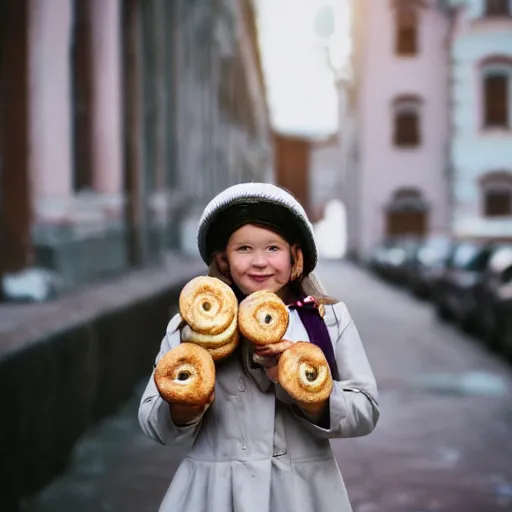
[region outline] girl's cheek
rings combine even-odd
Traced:
[[[281,254],[273,260],[276,267],[283,271],[286,271],[291,270],[292,267],[289,258]]]

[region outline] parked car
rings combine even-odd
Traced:
[[[386,272],[388,265],[388,254],[390,250],[394,247],[395,241],[391,239],[384,239],[377,244],[372,248],[371,253],[368,264],[370,269],[375,273],[380,276],[384,276]]]
[[[494,348],[501,348],[503,336],[505,331],[504,298],[507,293],[506,291],[512,279],[512,243],[506,244],[498,244],[494,247],[482,280],[476,292],[480,309],[476,318],[480,332],[488,345]]]
[[[418,250],[421,245],[421,240],[414,237],[403,237],[399,238],[387,239],[378,244],[374,249],[370,261],[370,266],[375,273],[388,280],[400,284],[405,284],[408,280],[409,270],[411,263],[414,259]]]
[[[408,285],[414,295],[423,298],[431,297],[435,283],[439,280],[446,266],[448,259],[454,248],[454,241],[448,236],[437,235],[428,238],[424,243],[419,246],[415,256],[411,261],[408,273]]]
[[[500,341],[501,352],[512,362],[512,268],[508,268],[506,276],[503,277],[507,280],[502,285],[500,291],[500,303],[499,312],[501,320],[499,321],[503,328]]]
[[[479,308],[477,296],[477,290],[481,283],[493,248],[492,244],[473,241],[466,241],[457,243],[440,278],[435,286],[434,301],[438,314],[444,318],[453,318],[465,331],[474,328]]]

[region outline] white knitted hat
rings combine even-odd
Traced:
[[[197,237],[199,251],[206,264],[210,263],[211,254],[208,254],[207,245],[207,238],[209,230],[219,214],[231,206],[244,200],[281,206],[291,214],[303,238],[303,245],[302,249],[310,262],[308,272],[313,270],[317,263],[318,257],[313,227],[300,203],[290,194],[281,188],[267,183],[243,183],[229,187],[212,199],[205,209],[199,223]]]

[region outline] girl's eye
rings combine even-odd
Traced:
[[[271,246],[268,248],[270,252],[277,252],[279,249],[279,247],[277,246]]]
[[[236,249],[240,252],[246,252],[251,248],[248,246],[241,246]]]

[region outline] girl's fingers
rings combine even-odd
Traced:
[[[280,353],[290,347],[293,343],[287,340],[283,340],[283,341],[277,343],[264,346],[260,347],[254,347],[255,352],[258,353],[264,353],[269,352],[276,353]]]
[[[293,343],[287,340],[284,340],[278,343],[269,345],[262,347],[255,347],[255,353],[261,356],[272,356],[279,355],[292,345]]]
[[[265,372],[268,378],[275,383],[278,383],[278,377],[277,366],[272,366],[274,367],[267,368],[266,367]]]

